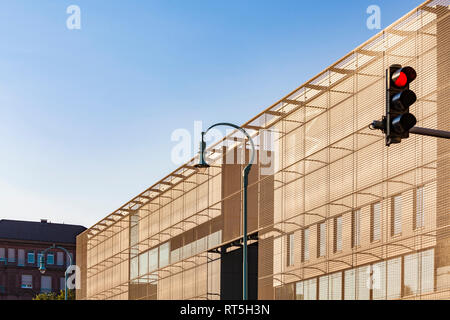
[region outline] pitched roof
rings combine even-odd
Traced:
[[[54,243],[67,243],[76,244],[76,236],[85,230],[85,227],[78,225],[61,224],[53,223],[48,223],[45,219],[40,222],[22,221],[8,220],[2,219],[0,222],[0,239],[22,240],[27,241],[38,241]]]

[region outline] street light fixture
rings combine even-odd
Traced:
[[[201,169],[206,169],[210,167],[205,158],[206,144],[204,140],[205,135],[212,129],[219,126],[229,126],[234,128],[242,132],[248,139],[252,147],[252,151],[249,162],[243,171],[243,197],[242,208],[243,214],[242,218],[243,230],[243,300],[248,300],[248,245],[247,232],[248,226],[247,200],[248,176],[255,158],[255,148],[253,140],[246,130],[236,125],[229,123],[218,123],[208,128],[205,132],[202,132],[202,140],[200,144],[199,163],[194,167]]]
[[[41,274],[45,274],[46,270],[45,261],[45,254],[46,254],[48,250],[54,249],[58,249],[62,250],[66,253],[69,258],[69,266],[73,265],[72,264],[72,258],[68,250],[63,247],[53,244],[52,246],[46,249],[42,252],[40,257],[39,260],[39,266],[38,268]],[[67,290],[67,269],[69,268],[66,268],[65,273],[65,299],[66,301],[68,297]]]

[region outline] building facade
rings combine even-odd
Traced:
[[[66,248],[75,260],[76,236],[87,229],[81,226],[49,223],[45,220],[38,222],[0,220],[0,300],[30,300],[40,293],[57,292],[65,289],[64,274],[69,262],[66,253],[59,249],[49,250],[45,255],[46,271],[43,275],[38,269],[40,258],[44,251],[54,244]]]
[[[249,253],[249,292],[252,299],[351,300],[386,299],[450,299],[450,141],[443,139],[414,135],[399,144],[386,148],[382,132],[369,130],[369,124],[384,115],[386,70],[392,64],[409,65],[417,70],[418,78],[410,86],[419,98],[410,110],[418,119],[417,126],[450,131],[450,0],[429,0],[335,63],[312,79],[243,125],[256,142],[258,159],[250,174],[248,199],[250,248]],[[81,272],[81,288],[77,293],[77,299],[239,299],[241,295],[242,228],[241,224],[242,170],[249,157],[248,146],[239,133],[234,132],[210,147],[206,152],[212,167],[204,171],[196,170],[197,156],[77,237],[77,259]]]

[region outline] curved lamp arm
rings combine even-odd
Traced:
[[[200,144],[200,161],[199,165],[196,166],[199,167],[209,167],[209,166],[205,159],[204,154],[206,150],[206,144],[204,140],[205,135],[212,129],[219,126],[229,126],[234,128],[240,131],[246,136],[250,143],[252,148],[252,150],[249,163],[244,170],[245,171],[249,172],[251,167],[254,162],[255,154],[255,146],[253,140],[246,130],[239,126],[235,125],[231,123],[217,123],[208,128],[206,131],[202,132],[202,140]]]

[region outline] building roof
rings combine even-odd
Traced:
[[[68,243],[75,244],[77,235],[83,232],[87,228],[77,225],[50,223],[45,220],[41,220],[41,222],[7,220],[3,219],[0,222],[0,239],[20,240],[27,241],[36,241],[54,243]]]

